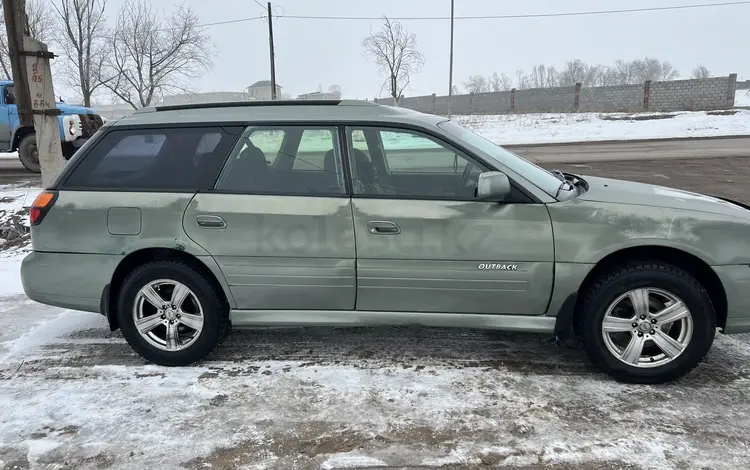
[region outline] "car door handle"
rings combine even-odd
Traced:
[[[218,216],[212,215],[200,215],[196,217],[196,221],[198,225],[203,228],[226,228],[227,226],[226,221],[222,218]]]
[[[399,227],[396,223],[388,221],[371,221],[367,223],[368,231],[372,234],[383,234],[392,235],[399,234],[401,231]]]

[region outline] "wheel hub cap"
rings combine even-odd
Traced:
[[[148,283],[140,289],[136,297],[133,308],[133,319],[138,333],[150,344],[159,349],[169,351],[179,351],[187,348],[195,342],[201,334],[204,324],[204,314],[202,306],[196,294],[185,285],[177,281],[168,279],[160,279]]]
[[[690,343],[693,332],[693,321],[691,312],[685,303],[673,293],[663,289],[652,287],[645,287],[630,290],[616,298],[608,307],[605,313],[601,328],[601,333],[606,347],[613,356],[628,365],[641,368],[658,367],[670,362],[682,354]]]

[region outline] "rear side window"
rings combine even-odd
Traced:
[[[69,189],[128,189],[144,191],[191,191],[211,189],[223,164],[242,130],[241,128],[214,127],[194,128],[149,129],[141,130],[114,130],[107,133],[73,170],[62,187]]]

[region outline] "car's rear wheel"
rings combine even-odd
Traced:
[[[712,345],[716,327],[715,313],[709,296],[701,284],[686,271],[662,262],[639,262],[614,269],[598,278],[585,292],[581,306],[583,342],[588,355],[598,367],[616,379],[633,383],[663,383],[678,379],[688,373],[702,361]]]
[[[159,261],[140,266],[126,278],[120,290],[118,309],[119,324],[124,336],[133,349],[148,361],[164,366],[179,366],[188,365],[207,357],[225,337],[229,330],[228,310],[226,304],[211,283],[197,270],[182,261]]]

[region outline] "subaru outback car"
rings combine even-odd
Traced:
[[[234,327],[339,326],[412,324],[577,335],[594,363],[616,379],[644,384],[678,379],[698,365],[710,349],[717,329],[727,333],[750,332],[750,210],[741,203],[657,186],[547,171],[513,154],[443,117],[358,101],[235,103],[148,108],[107,124],[77,152],[51,186],[39,195],[30,211],[33,250],[22,263],[23,286],[29,298],[46,304],[103,314],[141,356],[155,364],[185,366],[208,356]]]

